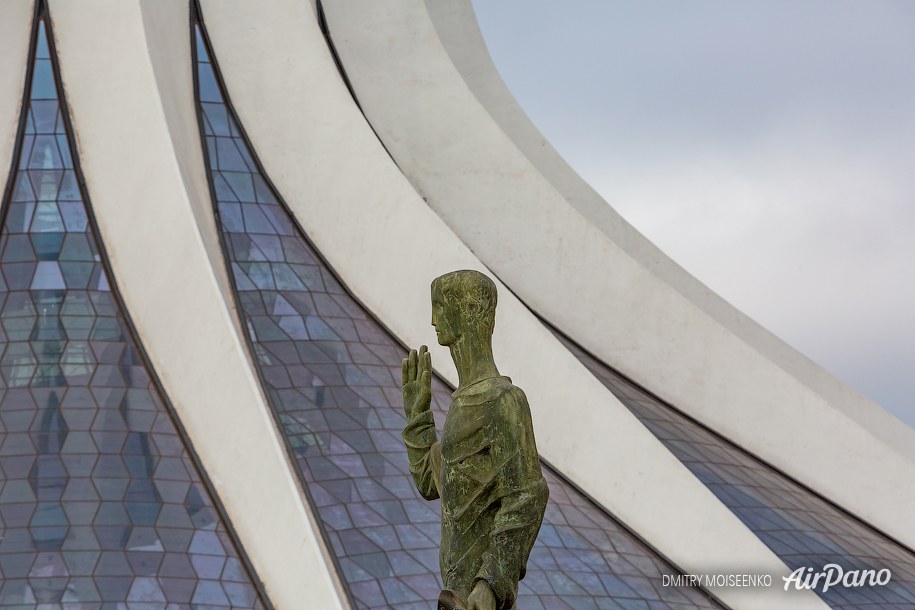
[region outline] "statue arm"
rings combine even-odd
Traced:
[[[427,500],[434,500],[440,497],[442,457],[440,444],[437,440],[431,408],[414,414],[403,431],[403,438],[407,451],[409,468],[416,486],[421,495]]]
[[[501,416],[493,427],[495,432],[492,448],[493,463],[498,469],[498,507],[489,536],[489,546],[483,556],[476,580],[486,580],[497,599],[496,609],[511,608],[515,600],[518,581],[524,577],[527,560],[540,528],[549,494],[548,488],[542,474],[534,438],[528,403],[521,389],[515,388],[500,406]]]

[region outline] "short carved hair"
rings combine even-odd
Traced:
[[[450,307],[457,307],[462,316],[471,321],[478,323],[490,336],[493,332],[495,323],[495,313],[497,302],[497,290],[493,281],[484,274],[474,270],[460,270],[445,274],[432,281],[432,293],[438,292]]]

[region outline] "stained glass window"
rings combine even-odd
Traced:
[[[265,178],[226,99],[200,26],[196,34],[199,105],[217,213],[227,261],[233,277],[240,311],[271,408],[290,449],[356,609],[393,608],[400,610],[427,610],[439,594],[438,551],[440,532],[439,505],[421,499],[409,474],[401,432],[405,424],[401,401],[400,362],[407,352],[349,294],[307,240]],[[519,594],[519,606],[525,610],[613,608],[701,608],[718,606],[697,589],[661,588],[661,575],[676,573],[674,568],[547,468],[551,500]],[[450,389],[437,378],[434,382],[434,406],[440,422],[450,402]]]
[[[29,95],[23,110],[27,114],[9,199],[3,202],[3,222],[0,237],[0,472],[0,606],[85,608],[264,608],[259,595],[152,377],[114,290],[72,156],[65,105],[59,95],[45,14],[38,20]]]
[[[824,592],[817,589],[824,601],[834,608],[871,608],[911,610],[915,604],[915,555],[911,552],[683,414],[626,379],[560,334],[562,341],[643,423],[660,440],[748,527],[793,570],[810,567],[817,571],[830,563],[839,564],[844,570],[891,569],[892,577],[889,585],[857,588],[833,587]]]

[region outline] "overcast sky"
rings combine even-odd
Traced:
[[[915,176],[915,2],[908,0],[771,0],[750,3],[719,0],[569,0],[473,0],[478,18],[496,66],[524,109],[560,153],[622,215],[684,267],[732,303],[862,393],[915,427]]]

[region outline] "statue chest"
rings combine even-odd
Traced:
[[[485,404],[467,406],[455,401],[449,410],[444,427],[441,442],[443,463],[442,470],[442,488],[443,507],[447,513],[451,505],[463,503],[469,495],[474,495],[481,485],[491,481],[494,475],[492,456],[493,436]]]

